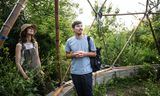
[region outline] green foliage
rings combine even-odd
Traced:
[[[122,78],[124,79],[120,78],[116,78],[111,80],[107,83],[107,95],[111,94],[109,95],[124,96],[145,96],[143,92],[144,88],[145,87],[141,87],[139,86],[143,86],[142,83],[135,78]]]
[[[143,80],[148,80],[149,79],[153,81],[153,82],[157,80],[158,78],[159,73],[158,72],[159,68],[160,67],[156,68],[152,65],[150,65],[146,63],[144,63],[143,67],[139,69],[137,77]]]
[[[145,65],[138,70],[138,74],[137,75],[133,77],[123,78],[116,78],[108,81],[107,84],[107,94],[113,95],[113,94],[117,96],[160,96],[159,93],[160,93],[159,88],[160,90],[159,79],[159,65],[152,65],[152,66],[146,63],[143,64]]]
[[[0,12],[0,19],[4,20],[2,21],[4,22],[7,18],[12,9],[13,8],[16,1],[17,0],[1,0],[0,3],[1,8],[0,9],[1,9]]]
[[[47,57],[42,57],[42,59],[41,60],[43,69],[47,77],[48,79],[49,77],[48,81],[55,80],[57,79],[56,70],[55,71],[56,67],[56,63],[55,56],[51,55],[55,53],[52,52],[54,51],[50,52],[50,55],[49,53]]]
[[[132,38],[130,42],[129,42],[116,63],[116,65],[120,66],[129,65],[138,65],[144,63],[142,62],[153,63],[159,63],[159,57],[156,47],[155,49],[155,44],[153,39],[150,34],[143,33],[146,31],[142,31],[142,34],[141,32],[137,32],[136,36],[133,38]],[[107,37],[105,38],[104,38],[99,42],[100,41],[95,41],[99,44],[101,44],[102,50],[102,60],[104,63],[105,64],[112,64],[115,59],[122,49],[125,44],[126,44],[127,40],[129,37],[131,33],[126,31],[118,33],[113,33],[113,30],[112,33],[106,33],[106,36],[103,32],[104,35],[102,35]],[[100,42],[103,41],[102,43]]]
[[[37,39],[39,43],[40,47],[40,55],[42,55],[46,56],[51,53],[50,52],[51,50],[55,51],[52,53],[55,53],[56,38],[55,25],[55,13],[54,6],[55,6],[53,1],[49,0],[45,0],[41,1],[37,0],[29,0],[29,1],[25,9],[24,14],[25,12],[25,17],[27,20],[27,22],[33,23],[37,25],[38,29],[37,35]],[[59,29],[60,37],[60,44],[64,44],[69,37],[70,37],[72,33],[71,26],[70,26],[76,15],[74,11],[75,8],[78,8],[78,4],[76,4],[72,2],[69,0],[60,0],[59,3],[59,25],[60,31]]]
[[[5,42],[4,46],[8,46],[8,48],[4,47],[4,48],[0,50],[2,54],[0,54],[1,63],[5,63],[4,64],[2,64],[7,66],[1,72],[0,74],[8,74],[12,72],[12,73],[11,77],[3,77],[1,84],[2,85],[8,85],[3,87],[4,88],[2,93],[7,93],[13,95],[18,91],[22,93],[18,93],[15,95],[24,96],[25,92],[27,92],[27,96],[33,93],[30,91],[34,89],[30,82],[32,81],[25,81],[19,73],[17,73],[17,69],[14,62],[15,48],[15,46],[18,41],[20,29],[20,26],[25,23],[32,23],[37,25],[37,29],[38,31],[36,35],[37,40],[39,44],[39,51],[43,69],[46,75],[46,81],[48,84],[48,88],[49,86],[52,90],[56,85],[58,77],[56,72],[57,66],[56,68],[57,61],[55,55],[56,57],[56,51],[55,47],[56,43],[55,22],[54,1],[48,0],[38,1],[40,0],[29,0],[26,7],[25,8],[21,13],[17,21],[11,31],[9,35],[9,39],[5,41]],[[71,29],[71,24],[74,19],[75,19],[76,15],[75,10],[79,9],[78,4],[74,3],[70,0],[60,0],[59,3],[59,9],[60,7],[59,14],[59,25],[60,31],[59,29],[60,37],[60,49],[62,53],[60,53],[61,56],[60,61],[62,69],[62,77],[64,74],[68,67],[69,61],[65,60],[65,55],[64,48],[63,46],[66,41],[73,33]],[[0,13],[0,25],[2,25],[4,21],[5,21],[12,9],[15,3],[15,0],[10,1],[8,0],[6,1],[2,0],[0,3],[3,7],[0,8],[0,11],[4,11]],[[13,86],[12,91],[9,92],[9,90],[8,86]],[[14,82],[12,83],[8,83],[15,79],[19,83]],[[69,72],[67,76],[65,79],[66,80],[70,79],[69,74]],[[8,80],[7,82],[3,84],[2,82],[6,81],[4,80]],[[12,67],[14,67],[14,72],[13,70],[11,71]],[[5,73],[4,70],[9,70]],[[2,70],[3,68],[5,66],[1,66]],[[17,89],[14,87],[18,85]],[[23,88],[21,88],[21,85],[23,85]],[[5,58],[9,59],[7,60],[7,62]],[[20,85],[19,82],[20,82],[22,83]],[[6,56],[5,54],[7,54],[7,58]]]
[[[138,65],[144,63],[142,62],[153,63],[158,63],[159,61],[159,55],[157,54],[157,50],[153,49],[151,49],[148,45],[144,45],[147,43],[142,44],[141,42],[136,42],[130,41],[129,43],[124,50],[116,63],[116,65],[120,66],[129,65]],[[102,59],[105,65],[106,64],[112,64],[115,59],[119,53],[120,52],[127,41],[128,38],[130,34],[126,32],[122,32],[118,34],[109,33],[107,34],[108,36],[103,40],[107,41],[107,42],[105,46],[103,46],[102,51]],[[147,46],[149,47],[146,47]]]
[[[0,74],[1,74],[0,77],[1,78],[0,81],[0,86],[1,84],[0,91],[0,95],[3,96],[18,96],[16,95],[21,96],[29,96],[27,95],[32,94],[33,86],[32,88],[33,81],[31,80],[24,80],[17,70],[16,65],[9,57],[8,59],[8,52],[7,48],[4,48],[3,53],[4,53],[2,58],[1,56],[0,58],[3,60],[0,60],[0,69],[1,67]]]
[[[135,77],[131,77],[129,78],[116,78],[112,80],[110,80],[107,84],[107,95],[125,96],[159,96],[159,95],[160,90],[159,92],[160,87],[159,82],[154,82],[149,79],[150,80],[144,81],[139,78],[138,80],[137,76],[135,79]]]
[[[145,92],[146,96],[160,96],[160,86],[159,82],[156,83],[152,82],[154,81],[148,80],[149,81],[145,83]]]
[[[96,44],[96,46],[101,47],[102,49],[102,61],[104,65],[112,65],[112,64],[117,57],[120,52],[127,41],[132,32],[123,27],[123,24],[120,24],[116,22],[116,17],[114,16],[110,17],[109,15],[109,17],[101,18],[99,21],[99,23],[96,22],[92,27],[92,29],[89,29],[90,33],[91,36],[93,37]],[[148,27],[149,23],[146,21],[144,21],[143,24],[140,25],[134,35],[131,39],[118,59],[115,65],[116,66],[136,65],[143,64],[143,62],[152,63],[159,63],[159,57],[156,46],[155,47],[155,42],[153,38],[152,33],[149,26]],[[106,7],[102,8],[102,12],[113,13],[119,13],[120,10],[118,9],[114,9],[112,8],[112,4],[110,4],[110,5],[107,9]],[[153,24],[154,29],[160,28],[158,26],[159,23],[157,21],[156,24],[157,26],[154,25],[154,21]],[[95,9],[98,10],[98,6],[96,1],[95,5]],[[154,18],[156,22],[157,19],[159,18]],[[155,36],[158,38],[158,35]]]
[[[3,48],[2,53],[3,53],[3,57],[0,56],[0,69],[1,67],[0,74],[0,78],[3,78],[0,81],[0,86],[1,84],[0,91],[0,95],[5,96],[36,96],[34,95],[39,94],[38,88],[40,87],[40,82],[37,83],[35,80],[35,77],[32,73],[29,80],[24,80],[23,76],[21,74],[18,70],[16,66],[15,61],[11,60],[9,57],[9,55],[8,48]],[[48,66],[43,66],[42,64],[43,69],[45,73],[44,77],[41,78],[45,81],[42,82],[46,85],[45,90],[41,90],[41,91],[45,91],[45,93],[48,93],[55,88],[56,84],[57,83],[52,80],[56,78],[57,77],[53,78],[49,77],[53,74],[53,77],[56,76],[54,70],[55,68],[53,62],[49,62],[52,58],[48,58]],[[48,71],[50,72],[54,72],[51,74],[52,73],[47,73]],[[44,69],[48,69],[47,71]],[[44,62],[41,63],[44,64]],[[44,61],[46,60],[41,60]]]
[[[100,96],[98,95],[102,96],[106,96],[106,85],[104,84],[95,84],[94,88],[93,89],[93,95],[96,96]]]

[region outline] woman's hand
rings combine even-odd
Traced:
[[[23,76],[25,80],[29,80],[30,78],[26,75]]]
[[[45,74],[41,69],[40,73],[43,75]]]

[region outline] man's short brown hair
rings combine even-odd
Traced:
[[[74,21],[72,24],[72,28],[75,28],[76,25],[81,24],[83,23],[80,21]]]

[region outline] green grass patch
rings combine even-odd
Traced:
[[[110,96],[160,96],[160,85],[158,81],[156,82],[154,82],[149,79],[146,81],[136,78],[132,78],[134,77],[130,78],[118,78],[110,80],[107,84],[107,95]]]

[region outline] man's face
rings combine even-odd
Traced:
[[[76,27],[73,28],[73,31],[76,33],[74,34],[81,35],[83,32],[83,28],[82,24],[78,24],[74,26]]]

